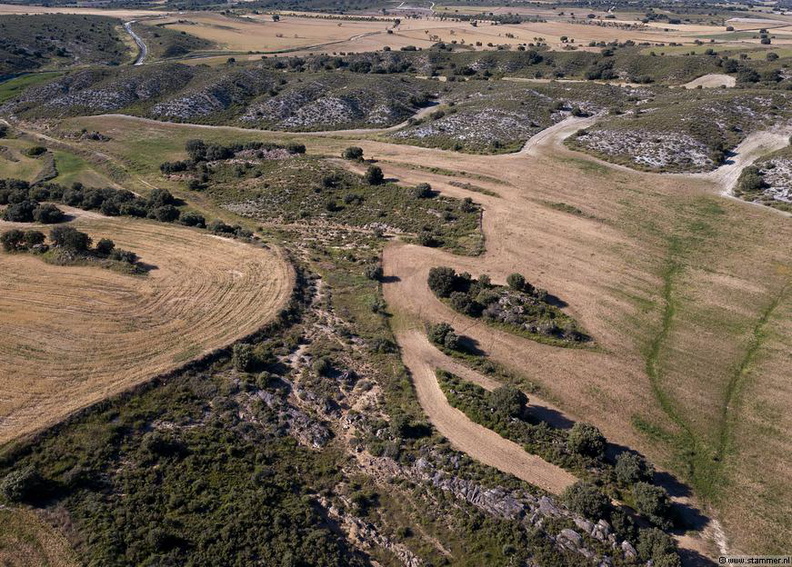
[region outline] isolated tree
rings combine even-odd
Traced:
[[[490,404],[495,411],[500,413],[509,417],[520,417],[524,414],[528,401],[528,397],[519,389],[512,386],[506,385],[493,390],[489,396]]]
[[[449,267],[435,267],[430,269],[428,279],[428,286],[434,293],[440,297],[449,297],[454,290],[457,277],[454,269]]]
[[[364,275],[369,279],[377,281],[381,280],[383,276],[383,270],[382,266],[378,263],[372,263],[367,265],[364,271]]]
[[[601,457],[604,453],[606,441],[603,435],[597,428],[592,425],[578,422],[573,426],[568,435],[567,446],[570,451],[578,454],[593,457]]]
[[[581,481],[570,486],[562,493],[561,498],[562,503],[571,511],[591,520],[597,520],[601,518],[606,514],[610,503],[608,498],[600,491],[592,485]]]
[[[363,160],[364,150],[360,147],[352,146],[354,147],[348,147],[343,151],[342,156],[344,159],[353,160]]]
[[[381,185],[384,181],[384,175],[381,168],[375,165],[371,165],[367,170],[364,176],[364,180],[370,185]]]
[[[650,481],[654,474],[654,467],[641,456],[634,453],[624,452],[617,457],[614,470],[618,482],[624,485],[631,485],[640,481]]]
[[[443,345],[446,337],[449,333],[454,333],[453,327],[447,323],[443,322],[430,326],[428,334],[429,339],[434,343],[439,345]]]
[[[421,199],[426,198],[431,198],[434,194],[431,185],[428,183],[420,183],[414,187],[413,191],[413,195],[417,198]]]

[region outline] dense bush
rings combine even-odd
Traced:
[[[623,485],[631,485],[641,481],[650,482],[654,475],[654,467],[638,454],[625,452],[617,457],[614,470],[617,481]]]
[[[0,237],[0,243],[5,251],[10,252],[23,251],[30,250],[44,243],[46,237],[42,232],[34,230],[24,231],[13,229],[3,233]]]
[[[493,390],[490,394],[489,398],[490,402],[496,410],[510,417],[518,418],[524,415],[528,402],[528,398],[523,391],[513,386],[507,385]]]
[[[86,252],[89,250],[92,240],[86,233],[81,232],[70,226],[60,226],[52,229],[50,233],[50,238],[55,247],[62,248],[74,252]]]
[[[579,514],[584,517],[595,521],[605,516],[611,503],[607,497],[593,485],[583,482],[577,482],[564,490],[561,499],[563,504],[573,512]]]
[[[3,214],[3,219],[10,222],[28,223],[34,221],[34,212],[38,207],[38,203],[30,200],[25,200],[23,201],[9,205]]]
[[[344,159],[353,160],[362,160],[364,153],[363,149],[359,147],[348,147],[343,151],[342,156]]]
[[[384,181],[384,175],[381,168],[375,165],[373,165],[368,167],[368,168],[364,175],[364,180],[370,185],[381,185]]]
[[[569,432],[567,445],[570,451],[583,455],[598,458],[604,455],[606,440],[600,431],[592,425],[578,422],[572,428]]]
[[[35,222],[43,224],[55,224],[63,221],[65,216],[63,212],[53,204],[43,204],[33,211],[33,218]]]
[[[34,500],[39,496],[39,492],[43,486],[43,480],[37,471],[32,467],[27,467],[19,470],[10,472],[3,480],[0,484],[0,491],[7,500],[14,503],[23,502]]]
[[[459,350],[460,346],[459,340],[459,336],[455,333],[453,328],[447,323],[438,323],[429,328],[428,336],[431,342],[450,350]]]
[[[666,528],[670,526],[671,503],[666,490],[661,487],[655,486],[645,482],[638,482],[633,487],[632,493],[636,510],[658,526]]]
[[[442,298],[449,297],[455,288],[456,280],[456,273],[454,269],[449,267],[435,267],[430,269],[428,279],[429,288],[437,295]]]
[[[659,529],[655,528],[648,528],[640,531],[637,544],[636,549],[640,558],[645,561],[652,561],[653,567],[681,567],[681,562],[677,550],[677,545],[673,538]]]

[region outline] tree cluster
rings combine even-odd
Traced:
[[[457,274],[451,267],[436,267],[429,270],[428,285],[437,296],[448,301],[451,307],[459,312],[472,317],[481,317],[490,322],[508,325],[516,330],[571,342],[581,342],[589,338],[579,330],[575,322],[558,308],[547,301],[547,292],[533,286],[520,274],[511,274],[507,279],[508,287],[493,285],[488,276],[482,276],[477,280],[467,273]]]
[[[241,152],[246,151],[257,151],[261,157],[268,151],[282,149],[293,155],[306,153],[306,148],[304,144],[296,143],[290,143],[285,145],[261,142],[250,142],[227,145],[213,144],[208,144],[202,139],[193,139],[186,142],[185,149],[188,155],[188,159],[174,162],[165,162],[160,165],[161,173],[170,174],[193,170],[201,163],[231,159]]]

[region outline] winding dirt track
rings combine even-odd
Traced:
[[[410,370],[420,404],[437,430],[450,441],[453,446],[486,465],[492,466],[557,495],[576,481],[575,477],[564,470],[524,451],[519,445],[472,421],[462,412],[449,404],[436,379],[435,370],[437,366],[423,356],[431,347],[421,330],[398,332],[396,338],[402,350],[404,364]]]
[[[233,131],[245,133],[259,133],[271,135],[280,135],[299,134],[315,136],[361,136],[383,134],[396,131],[409,125],[410,120],[418,120],[433,112],[440,102],[420,109],[409,118],[395,125],[381,128],[364,128],[302,132],[279,130],[269,130],[231,126],[200,124],[189,124],[188,127],[222,131]],[[183,124],[119,113],[108,113],[94,116],[98,118],[122,118],[154,125],[158,124],[179,125]]]
[[[0,336],[14,338],[0,342],[0,368],[14,371],[0,375],[0,444],[56,422],[77,410],[175,368],[203,354],[224,346],[259,329],[279,312],[290,296],[294,280],[290,265],[278,252],[172,225],[88,214],[79,216],[71,223],[97,241],[101,236],[113,239],[120,248],[135,251],[144,263],[156,266],[146,277],[135,277],[96,267],[53,266],[32,255],[0,253]],[[0,231],[16,225],[0,221]]]

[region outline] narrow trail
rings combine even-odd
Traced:
[[[426,361],[420,354],[426,346],[426,339],[419,329],[396,332],[396,339],[402,350],[404,364],[410,370],[419,402],[432,423],[442,435],[446,437],[454,447],[478,461],[512,475],[554,494],[559,494],[578,479],[562,469],[524,451],[519,445],[472,421],[462,412],[449,404],[437,381],[434,366]]]
[[[148,53],[148,49],[143,39],[132,30],[132,24],[136,22],[133,20],[124,23],[124,27],[127,32],[132,38],[138,47],[139,53],[133,64],[135,66],[142,65]]]
[[[237,126],[216,125],[185,123],[174,122],[159,120],[119,113],[112,113],[89,116],[87,118],[121,118],[154,125],[165,125],[215,130],[222,130],[246,133],[258,133],[270,135],[285,135],[336,136],[340,137],[374,135],[390,133],[408,126],[411,120],[418,120],[433,112],[440,103],[439,102],[420,109],[409,118],[395,125],[381,128],[367,128],[317,131],[301,131],[271,130],[241,127]]]

